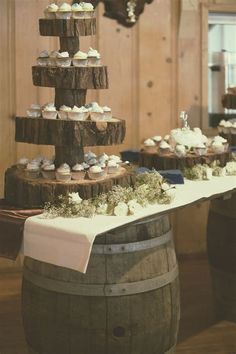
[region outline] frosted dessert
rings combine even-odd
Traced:
[[[146,139],[143,144],[144,146],[144,148],[146,152],[150,152],[152,153],[157,152],[157,148],[156,144],[153,139],[148,138],[150,139]]]
[[[56,59],[56,65],[59,67],[70,67],[72,59],[71,61],[71,59],[68,52],[61,52],[57,54]]]
[[[66,20],[71,18],[72,12],[71,5],[67,3],[63,3],[59,8],[56,14],[56,17],[59,19],[66,19]]]
[[[102,108],[104,113],[104,119],[106,120],[110,120],[112,117],[112,113],[111,108],[107,106],[103,106]]]
[[[49,179],[51,180],[55,179],[55,166],[54,164],[50,164],[44,163],[44,165],[43,165],[41,170],[42,174],[42,175],[45,179]]]
[[[88,53],[87,52],[88,64],[90,66],[97,66],[101,65],[101,58],[100,53],[96,50],[90,47]]]
[[[19,159],[17,163],[17,168],[20,170],[24,170],[29,162],[29,159],[25,157],[23,157]]]
[[[80,4],[76,3],[71,6],[72,14],[72,18],[77,19],[85,18],[84,17],[84,7]]]
[[[47,66],[49,62],[49,55],[48,51],[45,50],[41,52],[40,53],[37,59],[37,65],[42,66]]]
[[[83,180],[85,178],[86,172],[84,167],[83,164],[75,164],[72,168],[72,179],[75,180]]]
[[[43,109],[42,112],[42,114],[43,118],[48,119],[56,119],[57,117],[57,111],[55,106],[51,104],[46,105]]]
[[[56,3],[52,3],[50,4],[49,4],[46,8],[44,12],[46,20],[47,19],[54,19],[56,18],[56,14],[58,10],[58,5],[54,4]]]
[[[35,179],[39,177],[40,173],[40,168],[38,164],[33,162],[34,161],[30,162],[26,165],[25,171],[24,169],[25,175],[28,179],[29,178]]]
[[[107,164],[107,170],[108,174],[111,174],[118,173],[120,169],[120,165],[115,161],[113,160],[109,160]]]
[[[48,64],[48,66],[52,66],[50,67],[56,66],[56,60],[57,56],[59,53],[60,52],[53,50],[55,51],[51,51],[49,55]]]
[[[90,117],[92,121],[100,121],[104,119],[104,112],[102,108],[98,105],[93,105],[90,111]]]
[[[77,67],[84,66],[88,65],[87,64],[87,60],[88,56],[87,53],[81,51],[77,51],[74,55],[73,60],[73,65]]]
[[[171,148],[171,147],[166,141],[162,140],[159,145],[159,150],[161,154],[168,154],[170,152]]]
[[[38,104],[32,104],[28,110],[27,111],[27,116],[31,118],[37,118],[41,117],[42,113],[41,110],[41,106]]]
[[[97,165],[90,167],[88,173],[90,179],[94,179],[95,180],[103,178],[105,175],[105,171],[99,166],[95,166]]]
[[[63,164],[58,168],[57,167],[56,174],[56,179],[61,182],[67,182],[71,180],[71,170],[68,164],[65,163]]]
[[[71,112],[72,108],[71,110],[71,107],[64,105],[62,105],[59,110],[58,113],[59,118],[62,119],[67,120],[68,118],[68,113]]]
[[[68,114],[68,118],[71,120],[83,121],[87,119],[89,116],[89,110],[83,106],[81,107],[74,106]]]

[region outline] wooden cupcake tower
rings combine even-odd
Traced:
[[[55,163],[56,167],[65,162],[71,166],[84,161],[84,146],[103,146],[123,143],[125,135],[125,121],[116,119],[109,121],[101,121],[97,122],[88,120],[82,121],[21,117],[16,117],[16,126],[15,141],[20,142],[43,145],[55,145]],[[102,180],[93,180],[71,181],[66,183],[41,178],[35,179],[26,178],[23,171],[21,172],[14,165],[5,172],[5,198],[8,203],[27,208],[41,207],[45,202],[52,201],[57,195],[73,192],[78,192],[82,198],[89,198],[111,189],[113,185],[118,184],[125,186],[132,184],[132,176],[122,168],[120,174],[109,175]],[[85,105],[87,89],[108,89],[108,75],[106,66],[63,67],[33,66],[32,73],[34,86],[55,87],[55,105],[58,110],[63,105],[71,106],[69,107]],[[79,50],[79,37],[96,34],[96,18],[89,19],[70,19],[66,20],[58,19],[39,19],[39,26],[41,36],[60,36],[60,51],[68,51],[71,57]]]
[[[236,110],[236,93],[228,93],[224,95],[223,94],[222,100],[222,104],[224,108]],[[235,146],[236,146],[236,134],[232,134],[230,133],[226,134],[222,132],[222,133],[219,134],[228,140],[230,145]]]

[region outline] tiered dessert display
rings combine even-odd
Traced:
[[[144,141],[144,147],[140,153],[139,164],[150,169],[154,168],[158,170],[174,169],[178,169],[182,170],[188,167],[192,167],[198,164],[208,164],[214,161],[219,161],[221,166],[225,166],[230,157],[230,153],[228,149],[228,144],[227,140],[219,136],[212,138],[207,138],[198,127],[191,130],[187,122],[188,117],[185,112],[181,112],[180,118],[184,121],[184,127],[181,129],[175,129],[171,131],[170,135],[165,136],[163,140],[161,136],[155,136]]]
[[[219,134],[228,140],[230,145],[235,146],[236,146],[236,120],[234,117],[233,119],[229,121],[221,120],[218,126]],[[236,110],[236,87],[230,87],[226,90],[228,91],[222,98],[222,104],[224,108]]]
[[[58,36],[60,40],[60,51],[48,55],[46,51],[42,52],[38,58],[37,65],[32,67],[33,82],[35,86],[55,87],[55,108],[53,104],[45,105],[42,109],[42,118],[39,107],[32,106],[28,113],[28,117],[17,117],[15,138],[17,142],[36,144],[55,145],[55,160],[51,162],[61,178],[50,178],[50,167],[44,172],[48,173],[49,178],[41,177],[41,169],[35,174],[28,173],[24,168],[13,166],[6,171],[5,178],[5,197],[6,201],[17,206],[34,208],[43,206],[45,202],[52,201],[59,195],[74,192],[78,192],[83,199],[93,197],[100,193],[109,191],[115,183],[124,186],[132,185],[132,176],[121,166],[107,172],[107,166],[87,166],[86,168],[92,167],[97,178],[90,178],[70,179],[70,172],[73,166],[85,164],[84,146],[103,146],[122,143],[125,136],[125,121],[114,118],[105,114],[105,108],[101,110],[96,102],[84,108],[87,89],[108,89],[107,67],[102,65],[97,51],[91,49],[90,58],[79,50],[79,36],[95,35],[96,29],[96,19],[91,8],[83,9],[75,5],[73,13],[65,7],[56,13],[55,4],[47,9],[46,18],[39,20],[39,27],[41,36]],[[92,118],[92,110],[95,106],[95,114]],[[71,112],[68,120],[67,112]],[[102,111],[104,116],[100,117]],[[79,173],[81,165],[77,171]],[[87,176],[89,171],[85,171]]]

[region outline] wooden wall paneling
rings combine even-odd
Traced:
[[[15,111],[15,57],[15,52],[14,48],[15,40],[14,22],[15,18],[15,9],[14,2],[10,2],[6,0],[1,0],[0,25],[0,32],[1,36],[0,45],[0,58],[1,62],[0,77],[0,90],[1,94],[0,105],[0,148],[1,152],[0,157],[0,197],[3,197],[4,189],[4,173],[6,168],[14,162],[15,158],[14,126],[13,118]]]
[[[138,124],[137,113],[137,98],[136,94],[137,90],[137,72],[136,74],[138,57],[137,49],[137,24],[131,29],[124,28],[115,22],[102,16],[104,10],[103,5],[100,5],[99,10],[99,21],[98,25],[99,31],[98,42],[98,46],[102,56],[103,62],[108,66],[109,78],[109,90],[100,90],[98,94],[100,104],[111,106],[114,116],[126,120],[126,136],[124,144],[115,146],[99,149],[103,151],[105,150],[109,153],[116,153],[126,148],[135,146],[136,144]]]
[[[172,1],[168,0],[159,0],[146,7],[144,14],[140,17],[139,30],[139,91],[140,141],[156,134],[165,135],[171,130],[171,118],[172,110],[171,106],[172,102],[172,67],[173,63],[171,43],[172,29],[171,9]]]

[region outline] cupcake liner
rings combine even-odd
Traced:
[[[93,173],[89,171],[88,170],[88,175],[90,179],[95,180],[101,179],[105,177],[105,171],[102,171],[98,173]]]
[[[72,11],[72,18],[75,19],[83,19],[84,17],[84,11]]]
[[[42,174],[43,178],[52,180],[55,179],[56,175],[55,177],[55,171],[46,171],[42,170]]]
[[[73,66],[78,67],[82,67],[87,66],[88,61],[86,60],[88,59],[74,59],[72,60]]]
[[[56,175],[56,180],[60,182],[69,182],[71,179],[71,173],[65,174],[59,173],[61,172],[57,172],[55,173]]]
[[[37,58],[37,65],[40,66],[48,66],[49,58]]]
[[[88,66],[100,66],[101,64],[101,59],[96,57],[88,57]]]
[[[56,66],[59,67],[70,67],[71,65],[72,59],[70,58],[56,58]]]
[[[85,178],[86,172],[84,171],[72,171],[72,179],[75,180],[83,180]]]
[[[62,19],[67,20],[71,18],[72,14],[72,12],[70,11],[66,12],[68,11],[58,11],[56,14],[56,18],[58,19]]]
[[[25,168],[24,174],[25,172],[25,177],[33,179],[35,179],[39,178],[40,174],[40,170],[26,170]]]
[[[57,117],[57,111],[45,111],[41,113],[43,114],[42,115],[44,119],[56,119]]]
[[[90,117],[92,121],[99,121],[104,120],[104,113],[96,112],[90,112]]]
[[[89,112],[68,112],[68,117],[70,120],[74,120],[83,121],[87,119],[89,115]]]

